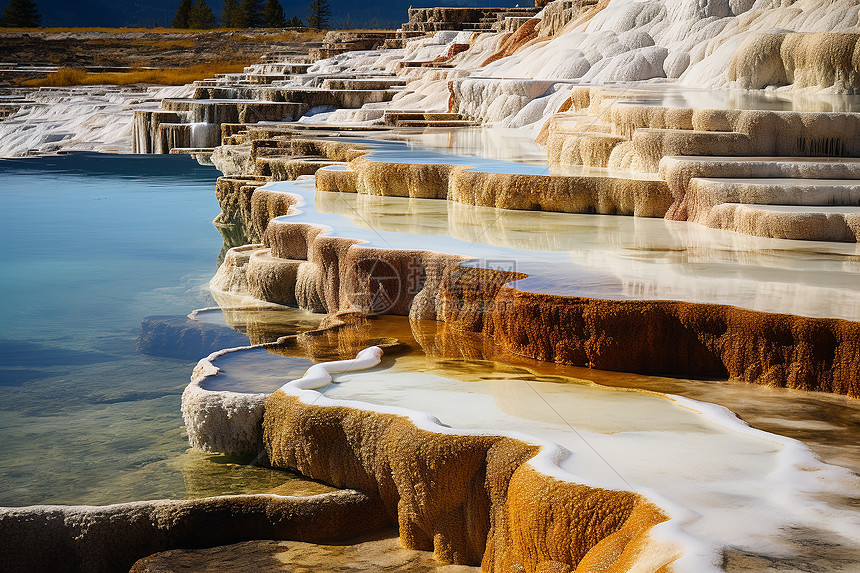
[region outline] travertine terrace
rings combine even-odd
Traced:
[[[350,492],[342,517],[333,505],[333,535],[346,535],[356,502],[374,506],[368,529],[396,526],[403,546],[432,552],[440,562],[473,565],[492,572],[685,571],[785,569],[832,570],[858,559],[857,471],[825,463],[808,448],[828,419],[797,419],[791,438],[750,427],[722,407],[685,397],[713,386],[706,399],[723,405],[720,393],[749,392],[753,403],[774,391],[783,402],[833,400],[850,409],[860,396],[860,62],[858,1],[552,1],[517,9],[415,8],[397,34],[330,34],[312,62],[273,58],[240,73],[199,82],[180,96],[135,110],[131,126],[136,153],[184,153],[214,164],[223,174],[216,188],[224,246],[210,289],[226,314],[237,319],[248,308],[294,307],[320,315],[318,328],[273,339],[248,328],[250,346],[222,350],[200,360],[182,400],[190,445],[204,451],[255,455],[257,463],[289,469]],[[595,398],[580,425],[567,421],[563,408],[575,409],[574,370],[636,373],[629,395]],[[524,396],[475,373],[530,360]],[[564,373],[568,388],[541,390],[540,363]],[[317,362],[302,376],[273,375],[287,358]],[[260,371],[237,377],[231,365],[250,363]],[[618,455],[612,464],[585,437]],[[436,362],[418,374],[416,355]],[[400,316],[402,331],[378,325]],[[373,376],[384,391],[360,383]]]
[[[139,112],[135,125],[139,151],[206,154],[225,175],[217,186],[222,212],[216,221],[229,249],[212,284],[215,291],[341,317],[383,314],[409,316],[415,338],[426,320],[481,337],[499,351],[569,366],[723,380],[860,397],[860,321],[855,245],[860,234],[860,121],[853,95],[859,88],[855,54],[857,5],[796,2],[789,8],[753,3],[553,2],[530,14],[483,15],[480,26],[461,23],[476,16],[453,10],[413,10],[400,38],[386,40],[381,49],[341,53],[260,88],[254,78],[273,64],[249,68],[245,77],[216,79],[200,86],[192,102],[165,101],[161,111]],[[218,356],[201,363],[183,403],[193,445],[217,451],[265,450],[268,463],[380,496],[406,547],[433,550],[443,562],[481,564],[486,571],[613,570],[692,570],[719,565],[685,538],[650,534],[651,528],[681,519],[660,496],[625,487],[613,492],[549,474],[541,463],[526,464],[538,451],[497,433],[442,432],[392,410],[351,402],[322,402],[288,392],[218,395],[206,390],[207,377],[218,375]],[[630,241],[648,251],[647,229],[666,228],[680,249],[714,267],[700,280],[679,269],[675,284],[648,262],[616,263],[604,244],[575,248],[578,235],[560,229],[603,215],[640,219]],[[735,274],[745,252],[788,252],[804,243],[828,252],[839,274],[829,286],[788,273],[806,264],[785,258],[768,263],[786,282],[775,288],[764,273]],[[544,147],[546,160],[523,162],[503,148],[513,129]],[[556,241],[528,237],[528,211],[559,219]],[[269,118],[262,116],[276,103],[294,106],[301,118]],[[569,251],[575,267],[566,270],[539,249]],[[246,108],[247,122],[219,112],[227,98]],[[166,144],[180,124],[192,124],[183,145]],[[517,259],[510,268],[495,268],[492,256]],[[427,242],[419,237],[446,233],[456,241]],[[446,133],[451,152],[429,149]],[[448,209],[424,207],[422,201],[448,202]],[[160,114],[171,114],[168,125],[154,125]],[[497,248],[531,250],[526,257]]]

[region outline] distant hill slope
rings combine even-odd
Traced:
[[[179,0],[79,0],[72,2],[65,0],[35,0],[43,17],[42,24],[49,27],[132,27],[169,26],[173,19]],[[331,27],[343,27],[349,17],[349,27],[398,28],[407,18],[407,9],[411,6],[418,7],[435,6],[513,6],[519,2],[524,5],[532,3],[518,0],[443,0],[439,3],[417,0],[387,0],[383,2],[376,0],[329,0],[332,10]],[[305,19],[308,14],[310,1],[281,0],[287,18],[295,15]],[[209,5],[218,17],[224,0],[207,0]],[[0,5],[5,5],[8,1],[0,0]]]

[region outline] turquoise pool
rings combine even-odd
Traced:
[[[180,396],[198,356],[175,358],[140,353],[136,345],[144,317],[155,315],[181,318],[193,309],[212,305],[206,285],[215,271],[222,240],[210,221],[220,212],[213,193],[218,171],[180,156],[125,156],[86,153],[27,159],[0,160],[0,241],[0,390],[5,398],[0,402],[0,507],[46,503],[101,504],[144,499],[187,497],[268,490],[291,478],[287,474],[240,465],[234,460],[187,451],[180,410]]]

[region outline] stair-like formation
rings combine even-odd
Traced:
[[[159,109],[136,109],[133,125],[133,152],[138,153],[170,153],[174,150],[215,148],[222,143],[223,128],[232,125],[246,126],[260,123],[293,123],[312,109],[357,109],[367,105],[387,102],[406,90],[407,80],[389,73],[369,74],[350,74],[336,73],[307,75],[310,64],[302,62],[268,63],[247,67],[243,73],[218,76],[209,80],[196,82],[193,97],[164,99]],[[364,112],[370,120],[382,119],[382,109]],[[310,129],[320,126],[308,125],[303,128]]]
[[[349,31],[330,31],[326,35],[321,46],[310,50],[309,54],[314,60],[329,58],[349,51],[372,50],[382,46],[386,40],[397,38],[397,31],[363,31],[359,32]]]
[[[419,111],[401,110],[386,110],[383,116],[383,120],[386,125],[398,127],[466,127],[479,125],[478,122],[467,120],[457,113],[427,113]]]
[[[585,88],[574,90],[565,107],[570,108],[550,119],[541,136],[548,148],[550,164],[561,169],[575,166],[657,173],[666,180],[674,199],[666,218],[692,221],[712,227],[765,237],[833,241],[858,242],[860,228],[860,114],[850,113],[695,108],[649,105],[636,102],[637,95]]]
[[[661,175],[666,178],[675,200],[670,217],[697,222],[713,228],[719,228],[758,236],[793,239],[857,242],[860,237],[860,159],[841,159],[837,161],[804,157],[666,157],[661,164]]]

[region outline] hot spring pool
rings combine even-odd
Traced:
[[[181,156],[128,156],[82,153],[39,158],[0,160],[0,200],[2,251],[0,255],[0,420],[0,507],[39,504],[103,504],[146,499],[175,498],[318,487],[295,480],[290,474],[241,465],[239,461],[188,451],[180,409],[180,396],[198,356],[175,358],[139,353],[137,343],[143,318],[155,315],[181,318],[192,310],[213,305],[206,285],[215,271],[222,238],[210,222],[220,210],[213,194],[218,171]]]

